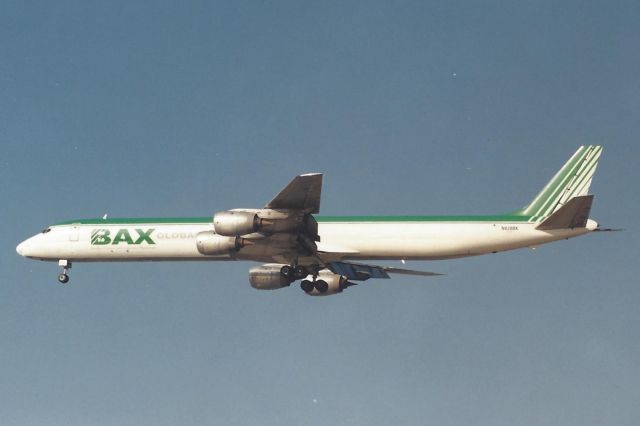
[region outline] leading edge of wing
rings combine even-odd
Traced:
[[[280,210],[298,210],[313,214],[319,213],[323,174],[319,173],[310,173],[297,176],[264,207],[266,208]]]
[[[385,267],[355,263],[343,262],[328,262],[327,267],[334,273],[345,276],[347,279],[364,281],[370,278],[379,278],[386,279],[390,278],[388,273],[418,276],[440,276],[444,274],[432,272],[412,270],[392,267]]]

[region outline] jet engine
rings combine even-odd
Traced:
[[[291,285],[291,280],[281,274],[281,269],[283,265],[279,264],[264,264],[266,265],[257,266],[250,269],[249,278],[250,283],[253,288],[263,290],[270,290],[277,289]]]
[[[262,226],[262,220],[260,219],[255,211],[241,211],[231,210],[229,211],[223,211],[214,214],[213,221],[215,232],[220,235],[227,236],[236,236],[250,234],[258,231]]]
[[[350,282],[343,276],[325,270],[320,272],[318,278],[314,281],[308,280],[306,279],[301,282],[301,289],[307,294],[311,296],[324,296],[336,294],[341,292],[348,287],[356,284]]]
[[[245,245],[245,240],[240,237],[231,237],[219,235],[212,231],[204,231],[197,234],[196,239],[197,248],[200,253],[204,255],[228,255],[238,251]]]
[[[270,234],[279,233],[292,233],[306,231],[310,236],[315,238],[317,235],[317,223],[313,217],[309,215],[292,214],[291,212],[268,209],[236,209],[214,213],[213,220],[215,232],[220,235],[227,236],[241,236],[257,232],[261,232]]]

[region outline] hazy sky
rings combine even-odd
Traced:
[[[637,425],[640,418],[640,287],[637,270],[640,248],[636,225],[639,213],[640,7],[636,1],[394,1],[100,2],[64,1],[4,1],[0,18],[0,202],[2,240],[0,294],[0,419],[1,425],[189,425],[193,424],[330,425]],[[596,234],[539,248],[470,259],[436,262],[407,262],[409,267],[447,273],[439,279],[405,277],[367,282],[333,297],[311,298],[296,287],[269,292],[253,290],[247,282],[251,263],[75,264],[68,286],[57,284],[58,265],[25,260],[15,253],[15,244],[52,223],[81,217],[118,216],[201,216],[232,207],[261,207],[297,173],[325,172],[322,214],[486,214],[510,211],[525,205],[580,144],[603,144],[604,152],[591,190],[596,194],[592,216],[605,226],[627,228],[624,233]]]

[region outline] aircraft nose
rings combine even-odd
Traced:
[[[27,249],[29,244],[26,240],[22,242],[16,247],[16,251],[19,255],[23,256],[26,256]]]

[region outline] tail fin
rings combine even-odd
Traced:
[[[516,213],[529,216],[531,222],[539,222],[553,214],[575,197],[587,196],[603,147],[590,145],[580,147],[575,153],[553,177],[531,203]]]

